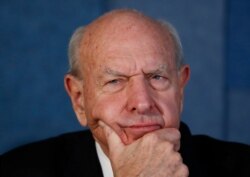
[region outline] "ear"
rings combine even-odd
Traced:
[[[190,67],[189,65],[185,65],[183,66],[182,66],[179,72],[179,83],[182,90],[184,90],[185,87],[189,80],[190,76]]]
[[[82,126],[86,126],[87,124],[86,113],[85,115],[84,94],[83,96],[84,90],[83,81],[70,74],[66,74],[64,78],[64,85],[67,92],[70,97],[74,111],[76,115],[78,120]]]
[[[182,67],[179,72],[179,80],[180,96],[180,109],[182,112],[183,108],[183,104],[184,92],[185,87],[187,84],[190,78],[190,67],[189,65],[186,65],[182,66]]]

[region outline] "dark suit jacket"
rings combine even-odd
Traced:
[[[90,131],[84,131],[62,135],[58,137],[31,144],[18,148],[0,156],[0,177],[101,177],[102,175],[101,167],[97,155],[94,140],[91,135]],[[190,175],[192,177],[212,177],[217,176],[224,177],[250,177],[250,147],[246,145],[235,143],[231,143],[219,141],[206,136],[192,136],[187,126],[182,123],[180,130],[181,130],[182,138],[181,154],[185,163],[189,167]]]

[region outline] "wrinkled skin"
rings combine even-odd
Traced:
[[[178,70],[175,63],[175,50],[173,41],[167,30],[162,28],[158,23],[146,17],[130,11],[116,11],[118,12],[106,15],[95,21],[87,27],[84,39],[82,41],[79,55],[80,59],[79,74],[85,79],[80,79],[69,74],[65,76],[65,87],[72,100],[73,107],[80,122],[84,126],[88,125],[95,139],[101,146],[106,155],[110,158],[115,176],[188,176],[188,169],[183,163],[178,150],[180,146],[180,134],[178,130],[182,108],[183,96],[184,89],[189,77],[189,68],[186,64]]]

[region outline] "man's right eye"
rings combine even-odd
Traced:
[[[122,79],[114,79],[107,81],[105,84],[103,89],[105,90],[103,91],[110,92],[116,92],[122,89],[125,83],[126,82]]]
[[[118,84],[120,81],[118,79],[114,79],[109,81],[105,84]]]

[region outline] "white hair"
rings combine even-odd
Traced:
[[[80,60],[79,58],[80,54],[79,56],[80,51],[79,51],[81,46],[81,42],[84,36],[85,31],[85,27],[83,26],[81,26],[76,29],[71,37],[68,48],[69,67],[69,68],[68,72],[73,75],[80,77],[78,75],[79,60]]]
[[[183,52],[182,44],[178,33],[174,26],[170,23],[164,20],[160,20],[158,21],[161,25],[161,26],[167,30],[171,36],[175,46],[174,45],[175,49],[175,60],[177,69],[179,69],[185,64]]]

